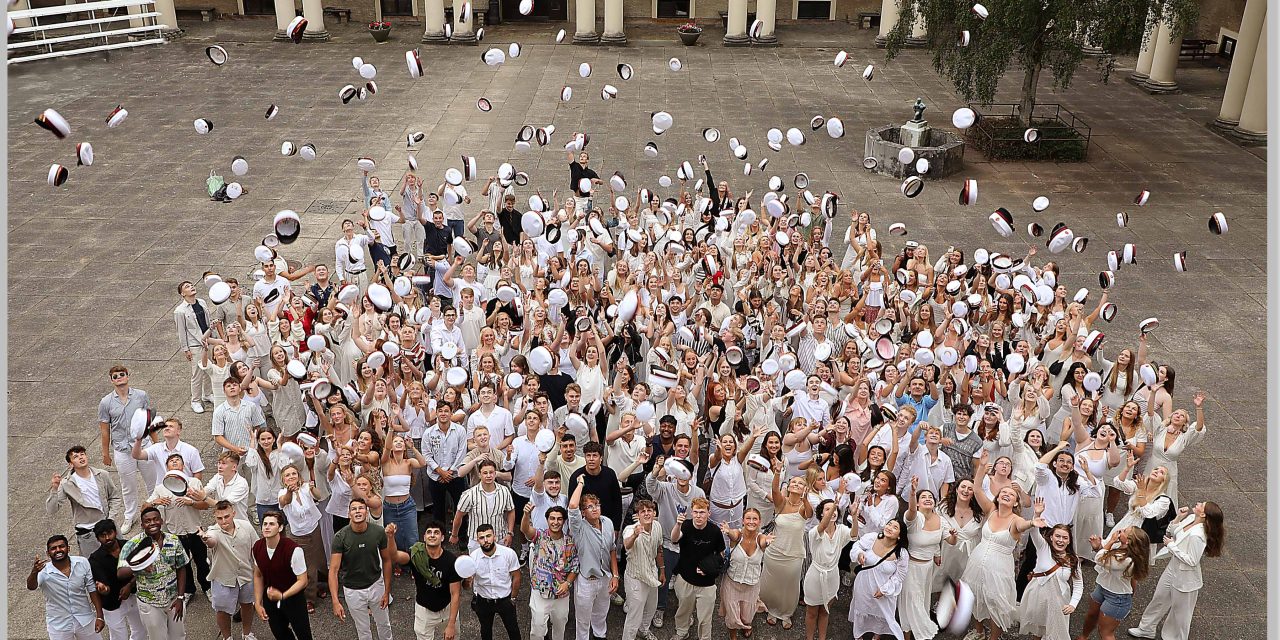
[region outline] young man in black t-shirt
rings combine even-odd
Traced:
[[[448,640],[455,640],[457,635],[462,579],[455,570],[456,555],[444,548],[444,524],[434,521],[426,524],[422,542],[415,543],[408,552],[397,550],[395,562],[400,565],[407,564],[411,570],[416,585],[414,631],[418,640],[433,640],[438,637]]]
[[[120,581],[117,573],[121,543],[118,539],[118,531],[113,519],[104,519],[94,525],[94,534],[100,546],[88,558],[100,599],[106,626],[111,638],[145,637],[146,633],[137,608],[137,599],[133,596],[134,580]],[[102,592],[102,586],[106,586],[106,592]]]
[[[671,540],[680,546],[680,555],[674,571],[676,575],[674,588],[679,601],[679,606],[675,615],[676,630],[675,639],[682,640],[688,637],[695,608],[698,620],[698,640],[710,640],[716,600],[716,582],[722,569],[722,559],[725,548],[724,536],[721,530],[709,522],[709,501],[704,498],[694,498],[690,507],[691,518],[687,521],[683,512],[677,517],[676,528],[672,533]]]

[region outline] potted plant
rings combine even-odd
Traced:
[[[375,21],[368,24],[369,32],[377,43],[386,42],[389,38],[392,23],[383,21]]]
[[[691,21],[679,26],[677,30],[678,35],[685,46],[694,46],[703,31],[703,29],[696,24],[696,21]]]

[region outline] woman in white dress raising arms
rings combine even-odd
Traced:
[[[930,609],[933,575],[936,569],[942,562],[942,548],[944,539],[950,546],[957,542],[957,530],[947,528],[947,523],[936,511],[937,500],[931,489],[918,490],[918,478],[914,476],[911,480],[911,500],[906,516],[909,557],[910,563],[906,579],[898,600],[899,619],[906,635],[914,640],[931,640],[938,632],[938,625],[931,619]]]
[[[1188,412],[1184,409],[1176,409],[1161,425],[1149,407],[1148,413],[1151,423],[1160,425],[1154,428],[1149,445],[1151,452],[1150,465],[1162,466],[1167,469],[1168,483],[1165,492],[1170,498],[1175,508],[1178,503],[1178,460],[1187,447],[1199,440],[1206,434],[1205,416],[1203,408],[1204,396],[1203,392],[1197,392],[1193,398],[1196,414],[1196,422],[1190,423]]]
[[[1059,524],[1049,528],[1042,517],[1045,507],[1045,498],[1035,498],[1034,505],[1036,519],[1032,522],[1035,526],[1029,536],[1036,550],[1036,563],[1031,573],[1019,607],[1019,633],[1031,635],[1038,640],[1070,640],[1069,629],[1070,617],[1082,597],[1083,585],[1078,559],[1073,550],[1071,526]]]
[[[805,640],[812,640],[816,634],[817,640],[826,640],[829,617],[829,604],[836,598],[840,585],[838,564],[840,553],[851,538],[851,528],[839,522],[839,507],[836,501],[825,499],[818,504],[816,511],[820,515],[818,524],[808,532],[808,544],[812,560],[803,579],[803,596],[806,606]]]
[[[979,503],[988,515],[981,531],[981,541],[973,551],[962,578],[971,588],[975,597],[973,615],[976,622],[975,629],[965,636],[970,640],[985,638],[998,640],[1005,629],[1013,628],[1017,621],[1014,550],[1022,533],[1033,527],[1032,522],[1015,514],[1021,501],[1020,490],[1015,483],[1001,488],[996,492],[994,501],[981,492],[975,494]],[[989,453],[984,452],[979,460],[977,476],[985,476],[989,463]]]

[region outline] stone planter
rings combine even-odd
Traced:
[[[697,31],[678,31],[677,33],[680,39],[685,46],[694,46],[702,33],[701,28]]]
[[[382,29],[369,28],[369,33],[377,43],[383,43],[388,41],[391,29],[390,28]]]

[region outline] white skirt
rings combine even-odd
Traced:
[[[932,582],[936,567],[932,560],[920,563],[913,558],[909,563],[907,575],[898,599],[897,611],[902,630],[913,634],[914,640],[928,640],[934,637],[939,631],[937,624],[930,618],[930,609]]]
[[[1051,576],[1032,579],[1028,584],[1019,605],[1018,616],[1020,625],[1018,630],[1020,634],[1037,636],[1045,640],[1070,640],[1069,628],[1070,616],[1063,615],[1062,608],[1066,603],[1062,600],[1057,581]]]

